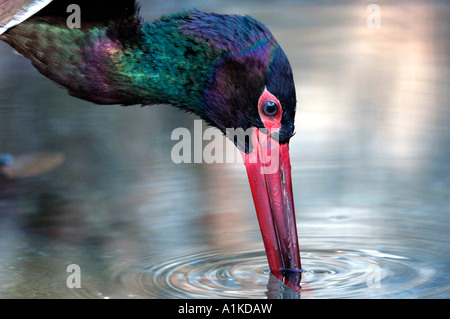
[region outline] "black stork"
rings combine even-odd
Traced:
[[[288,273],[301,273],[301,266],[294,209],[289,152],[289,141],[294,133],[294,119],[296,108],[296,95],[292,71],[287,57],[267,27],[250,16],[226,15],[189,10],[165,16],[152,23],[146,23],[139,17],[139,6],[133,1],[20,0],[0,1],[0,38],[31,62],[39,72],[66,88],[70,95],[99,104],[140,105],[169,104],[197,115],[226,134],[227,129],[240,129],[251,134],[244,142],[231,138],[243,156],[270,269],[276,276],[284,276]],[[70,14],[80,8],[80,21],[70,21]]]

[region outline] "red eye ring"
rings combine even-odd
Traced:
[[[282,109],[281,104],[277,98],[271,93],[266,89],[265,89],[259,99],[258,104],[258,109],[261,119],[263,123],[266,128],[271,130],[275,129],[280,128],[281,124]]]

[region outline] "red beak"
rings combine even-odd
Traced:
[[[280,144],[266,133],[254,128],[252,135],[252,148],[249,154],[242,153],[248,176],[257,215],[270,269],[275,275],[284,274],[291,272],[301,272],[301,267],[294,207],[291,178],[291,170],[288,144]]]

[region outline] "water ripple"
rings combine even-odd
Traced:
[[[424,297],[432,296],[449,290],[449,284],[430,285],[436,276],[437,270],[427,265],[421,260],[415,260],[407,255],[397,254],[387,250],[361,249],[321,249],[319,245],[305,247],[302,251],[303,274],[300,294],[294,291],[270,275],[264,251],[256,250],[237,253],[223,252],[209,252],[173,258],[161,264],[139,267],[135,265],[123,268],[116,273],[116,281],[136,296],[151,298],[348,298]]]

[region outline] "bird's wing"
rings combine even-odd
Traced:
[[[0,0],[0,35],[9,29],[22,22],[30,17],[35,14],[50,3],[53,0]]]
[[[122,20],[136,15],[139,10],[139,7],[135,0],[42,0],[0,0],[0,35],[9,29],[19,24],[34,15],[38,16],[42,16],[47,18],[52,17],[54,21],[60,20],[65,22],[69,14],[67,10],[68,6],[72,4],[79,5],[81,12],[81,20],[89,25],[99,25],[113,21]]]

